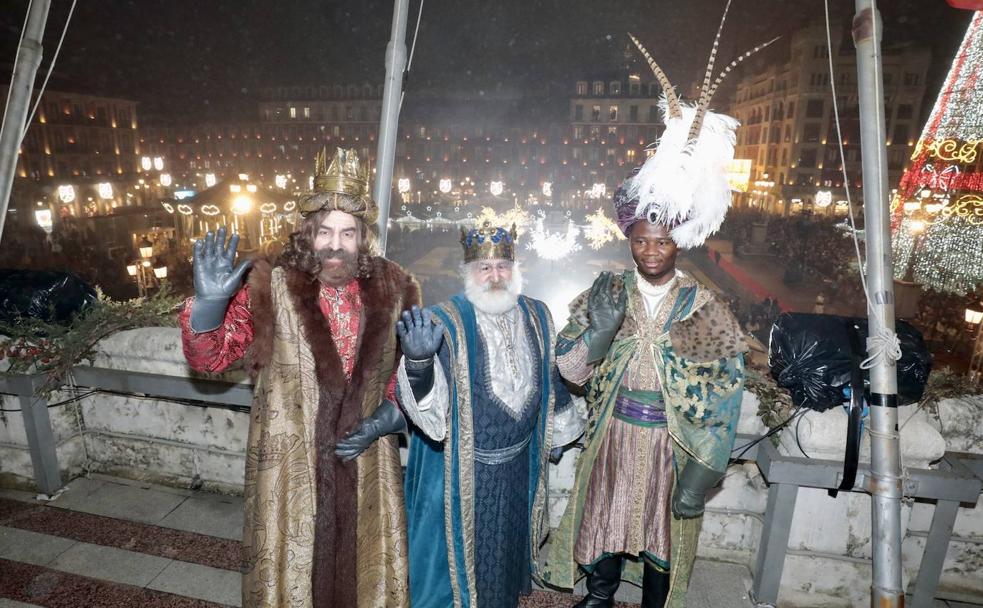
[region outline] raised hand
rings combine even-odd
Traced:
[[[438,352],[443,338],[443,325],[432,318],[432,312],[428,309],[421,309],[414,305],[411,310],[402,312],[402,317],[396,324],[396,329],[400,342],[402,351],[407,358],[418,361],[429,360]]]
[[[601,273],[592,286],[588,299],[587,305],[590,322],[590,334],[588,350],[588,363],[594,363],[603,359],[625,317],[627,304],[627,290],[623,289],[616,300],[612,294],[613,276],[611,272],[606,271]]]
[[[207,233],[205,239],[196,241],[193,250],[193,265],[195,296],[191,316],[191,328],[197,332],[209,331],[216,328],[221,324],[229,301],[239,288],[244,274],[251,264],[249,260],[241,261],[238,266],[233,266],[239,239],[239,235],[232,235],[226,245],[226,227],[218,228],[217,234]]]

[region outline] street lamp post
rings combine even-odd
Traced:
[[[160,282],[167,278],[167,268],[165,264],[161,263],[154,264],[151,259],[154,252],[153,244],[145,237],[140,243],[138,247],[140,258],[127,264],[126,269],[129,276],[133,277],[137,284],[139,297],[145,297],[151,288],[159,287]]]

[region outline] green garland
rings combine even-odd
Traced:
[[[44,373],[46,378],[37,391],[39,395],[46,397],[63,385],[71,368],[85,360],[91,364],[94,359],[98,342],[119,331],[143,327],[176,325],[176,310],[182,299],[171,292],[170,287],[166,284],[150,297],[121,301],[112,301],[97,288],[97,300],[67,324],[56,324],[33,318],[22,318],[11,324],[0,322],[0,336],[6,336],[7,340],[0,343],[0,359],[6,359],[10,364],[7,373]]]

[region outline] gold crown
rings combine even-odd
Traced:
[[[468,263],[482,259],[503,259],[514,261],[514,251],[516,236],[516,225],[512,225],[510,230],[493,226],[486,220],[480,228],[473,228],[467,231],[461,227],[461,242],[464,249],[464,262]]]
[[[315,168],[314,191],[340,193],[358,197],[369,196],[369,176],[368,163],[362,164],[359,159],[357,153],[354,149],[337,148],[334,157],[328,166],[326,149],[323,147],[321,152],[316,155],[315,162]]]
[[[300,210],[304,215],[328,208],[340,210],[357,216],[368,222],[373,222],[377,213],[377,208],[369,193],[369,170],[368,163],[362,163],[354,149],[337,148],[329,166],[327,162],[327,151],[325,147],[315,156],[315,166],[313,192],[300,200]]]

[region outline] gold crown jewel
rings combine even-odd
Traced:
[[[369,179],[370,171],[367,162],[363,163],[354,149],[337,148],[329,165],[327,158],[327,151],[324,147],[315,157],[315,165],[313,191],[300,200],[300,211],[305,214],[313,213],[326,209],[339,210],[356,216],[367,222],[375,221],[378,210],[369,193]]]
[[[486,220],[481,226],[466,231],[462,226],[461,231],[461,242],[464,249],[464,262],[469,263],[477,260],[488,259],[505,259],[511,261],[515,259],[514,251],[517,234],[515,223],[508,229],[493,226]]]

